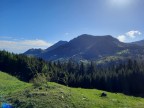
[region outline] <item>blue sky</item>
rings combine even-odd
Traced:
[[[25,51],[30,48],[46,48],[60,40],[66,40],[68,41],[75,37],[82,34],[103,35],[111,35],[123,42],[130,42],[139,40],[144,39],[143,32],[144,34],[144,26],[143,28],[144,23],[143,18],[144,20],[144,12],[143,14],[144,6],[144,0],[0,0],[0,49],[4,49],[13,52],[17,53],[21,53]]]

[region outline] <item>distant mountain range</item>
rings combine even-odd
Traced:
[[[30,49],[24,53],[26,55],[39,57],[41,54],[48,53],[48,52],[53,50],[59,47],[60,46],[65,44],[69,42],[66,41],[60,41],[55,44],[44,50],[40,49],[32,49],[34,48]]]
[[[139,41],[134,42],[132,43],[140,46],[144,46],[144,40]]]
[[[78,37],[71,40],[69,42],[65,41],[60,41],[52,46],[44,50],[40,49],[31,49],[25,52],[24,54],[26,55],[40,57],[46,60],[67,60],[71,59],[76,60],[96,60],[107,57],[112,56],[135,56],[139,54],[144,54],[143,50],[144,48],[144,40],[136,42],[130,43],[125,43],[121,42],[117,39],[109,35],[101,36],[94,36],[86,34],[85,34],[78,36]]]

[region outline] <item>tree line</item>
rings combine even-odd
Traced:
[[[144,59],[139,57],[135,59],[128,59],[124,61],[126,62],[115,63],[106,66],[102,65],[97,65],[96,62],[84,63],[83,62],[79,63],[74,62],[70,60],[67,62],[59,62],[61,61],[53,62],[47,62],[40,58],[28,57],[24,55],[20,54],[21,55],[11,53],[4,51],[0,51],[0,70],[8,73],[18,78],[23,81],[29,82],[31,80],[39,73],[40,73],[44,74],[47,79],[47,80],[73,87],[94,88],[108,91],[113,92],[119,92],[124,93],[129,95],[140,96],[144,97],[144,85],[143,87],[144,79]]]

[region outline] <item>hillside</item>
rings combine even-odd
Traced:
[[[144,100],[143,98],[139,98],[128,96],[122,94],[116,93],[118,94],[108,92],[104,92],[107,94],[107,97],[101,97],[101,93],[104,91],[94,89],[90,89],[72,88],[60,85],[55,83],[49,82],[47,88],[44,87],[34,88],[30,85],[32,84],[24,83],[22,82],[13,77],[12,77],[7,74],[0,72],[0,86],[3,88],[0,88],[2,92],[0,93],[1,97],[3,95],[10,94],[5,97],[7,101],[16,107],[25,108],[118,108],[116,107],[123,108],[144,108]],[[16,91],[18,92],[13,92]]]
[[[134,42],[132,43],[140,46],[144,46],[144,40],[139,41]]]
[[[75,38],[68,43],[48,53],[44,53],[42,56],[44,59],[49,60],[56,60],[61,58],[65,59],[70,58],[78,60],[85,59],[86,59],[90,60],[99,58],[101,56],[106,56],[113,54],[119,50],[121,50],[121,48],[120,48],[116,45],[118,41],[110,36],[94,36],[83,34],[85,35],[78,36],[80,37]]]
[[[58,42],[46,49],[45,52],[48,52],[53,50],[69,42],[65,41],[58,41]]]
[[[125,43],[121,42],[117,39],[109,35],[101,36],[96,36],[85,34],[83,34],[69,41],[70,42],[61,41],[55,44],[49,48],[40,53],[35,54],[35,53],[37,50],[30,52],[29,50],[23,54],[30,55],[40,57],[46,60],[62,60],[60,61],[73,60],[77,61],[84,60],[93,61],[97,60],[102,59],[109,56],[117,56],[128,57],[134,57],[140,54],[141,53],[143,53],[143,47],[138,45],[138,44],[129,43]],[[123,52],[127,50],[130,53],[118,55],[118,52]],[[59,44],[60,43],[62,44]]]
[[[26,83],[18,80],[18,79],[7,74],[0,71],[0,95],[5,95],[17,92],[22,90],[30,86],[31,84]]]
[[[31,56],[42,57],[40,56],[44,53],[48,53],[48,52],[53,50],[59,47],[60,46],[64,45],[65,44],[69,42],[66,41],[60,41],[58,42],[44,50],[40,49],[30,49],[24,53],[26,55]]]
[[[135,60],[112,56],[107,57],[97,62],[85,63],[77,63],[70,61],[66,63],[57,62],[47,62],[41,59],[38,59],[33,57],[29,57],[22,55],[17,55],[4,51],[0,51],[0,58],[2,58],[0,61],[0,70],[10,74],[11,75],[15,76],[21,80],[22,81],[28,82],[32,80],[37,74],[44,74],[48,81],[54,82],[72,87],[91,88],[99,89],[111,92],[118,92],[123,93],[129,95],[144,97],[144,88],[143,84],[144,80],[144,66],[143,61],[144,61],[143,57],[137,57]],[[129,53],[129,50],[124,50],[126,51],[118,52],[118,55],[125,54]]]
[[[45,51],[41,49],[32,49],[34,48],[28,50],[23,54],[30,56],[36,56],[37,57],[38,56],[43,52]]]

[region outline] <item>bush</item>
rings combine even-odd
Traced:
[[[48,86],[47,81],[47,79],[45,75],[43,74],[38,74],[33,78],[32,82],[34,86],[35,87],[46,86],[47,87]]]

